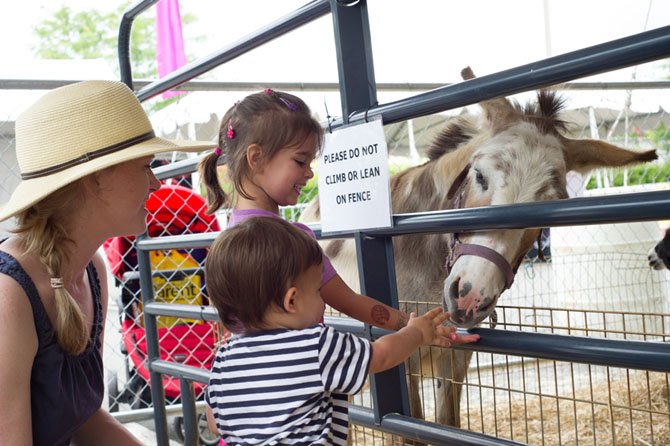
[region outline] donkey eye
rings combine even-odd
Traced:
[[[488,187],[488,184],[482,173],[478,170],[475,170],[476,176],[476,182],[481,186],[484,191],[486,191]]]

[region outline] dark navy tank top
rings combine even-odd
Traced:
[[[82,354],[74,356],[67,354],[57,343],[54,331],[35,286],[32,280],[14,257],[5,252],[0,251],[0,273],[10,276],[21,285],[30,301],[39,344],[31,372],[31,401],[33,446],[52,446],[69,445],[73,433],[101,407],[104,390],[103,368],[101,355],[102,307],[100,300],[100,287],[96,270],[91,262],[86,268],[94,302],[94,321],[88,346]]]

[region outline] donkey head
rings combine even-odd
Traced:
[[[557,117],[562,107],[561,101],[551,92],[540,91],[537,103],[523,108],[501,97],[480,103],[484,113],[478,125],[462,120],[447,127],[437,141],[458,141],[457,150],[469,154],[467,165],[462,171],[460,184],[454,184],[449,192],[453,207],[474,207],[532,202],[567,198],[566,173],[571,170],[583,173],[597,167],[614,167],[656,159],[655,151],[633,152],[596,140],[574,140],[561,135],[567,125]],[[511,229],[451,235],[451,251],[447,266],[449,273],[444,283],[443,296],[445,307],[451,314],[452,322],[463,327],[474,326],[490,315],[503,291],[510,286],[514,275],[524,256],[539,235],[540,229]],[[474,78],[472,71],[467,67],[462,73],[464,80]]]

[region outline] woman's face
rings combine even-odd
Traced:
[[[109,236],[134,235],[143,233],[146,229],[146,222],[147,212],[145,204],[149,195],[160,187],[160,183],[153,173],[150,166],[153,156],[148,156],[122,163],[99,172],[96,176],[98,187],[97,199],[101,208],[92,217],[99,221],[100,225],[109,231]]]

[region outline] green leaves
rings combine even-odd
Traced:
[[[102,58],[108,60],[118,73],[118,31],[123,13],[130,3],[126,2],[113,11],[105,12],[95,9],[74,12],[69,6],[62,6],[51,16],[40,22],[34,30],[39,39],[34,51],[36,56],[46,59],[87,59]],[[154,9],[149,9],[134,20],[131,33],[131,63],[133,70],[133,79],[152,79],[157,77],[156,54],[155,16]],[[182,15],[184,24],[194,21],[194,17],[189,14]]]

